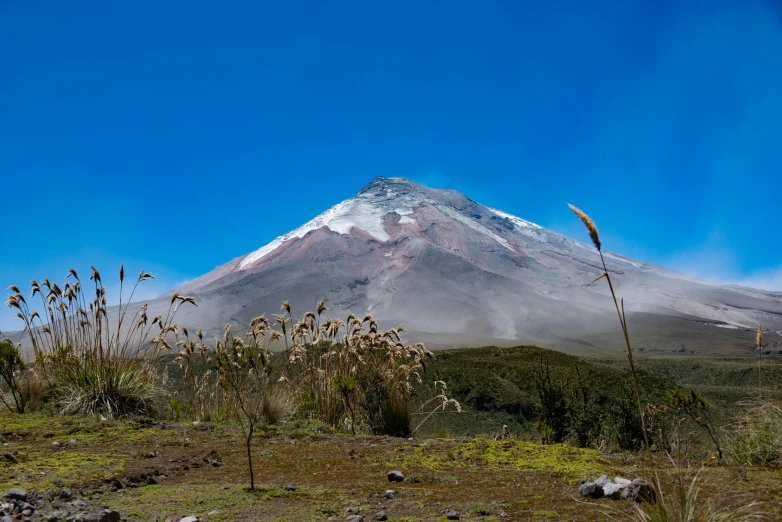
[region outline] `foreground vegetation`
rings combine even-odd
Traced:
[[[533,347],[488,348],[432,353],[419,344],[405,344],[401,327],[381,332],[373,316],[331,319],[323,302],[296,320],[287,301],[271,319],[257,316],[240,336],[226,326],[222,338],[211,341],[174,323],[181,306],[197,306],[194,298],[174,293],[166,310],[149,320],[147,304],[131,308],[130,302],[139,284],[153,276],[142,271],[123,305],[124,268],[120,270],[120,305],[110,309],[99,271],[92,269],[92,291],[85,291],[75,269],[61,288],[47,280],[31,284],[31,298],[40,298],[43,311],[32,310],[22,292],[13,285],[6,305],[16,309],[32,345],[32,360],[25,361],[19,347],[0,340],[0,397],[7,411],[3,417],[3,445],[16,449],[3,455],[0,487],[62,488],[64,484],[78,485],[89,495],[105,495],[122,508],[124,498],[143,506],[148,493],[151,511],[136,511],[145,520],[160,514],[160,485],[182,486],[171,505],[182,510],[187,489],[200,485],[199,495],[221,505],[233,519],[250,517],[259,500],[274,503],[268,515],[275,519],[333,518],[330,507],[314,515],[311,503],[337,499],[353,512],[387,504],[379,491],[384,469],[404,468],[413,487],[410,502],[398,503],[400,516],[431,520],[444,512],[432,509],[445,503],[479,517],[561,517],[570,507],[532,511],[515,506],[480,487],[490,475],[498,491],[538,488],[534,501],[572,495],[573,480],[606,473],[655,479],[658,503],[607,515],[648,520],[742,520],[721,516],[729,501],[733,514],[759,515],[753,504],[727,495],[698,501],[702,483],[756,467],[770,500],[780,500],[778,467],[782,464],[782,418],[773,364],[757,359],[757,394],[736,410],[665,372],[648,371],[634,360],[624,310],[614,293],[607,270],[596,279],[608,281],[625,338],[629,370],[610,361],[589,361]],[[234,460],[243,452],[245,466],[234,465],[218,479],[227,492],[240,475],[249,476],[249,494],[225,505],[213,489],[217,477],[203,470],[190,477],[192,468],[221,467],[225,456]],[[296,447],[307,440],[307,451],[296,450],[284,491],[268,478],[280,472],[271,470],[281,440]],[[584,213],[574,209],[588,228],[597,249],[601,251],[596,227]],[[49,452],[42,439],[74,435],[65,446],[57,441]],[[153,466],[138,460],[157,459],[167,446],[170,458]],[[308,461],[328,461],[320,472],[300,459],[309,452]],[[682,468],[689,459],[703,464],[695,474]],[[665,476],[673,477],[673,494],[666,494]],[[361,481],[335,470],[366,475]],[[344,457],[368,466],[342,465]],[[367,498],[354,497],[361,483]],[[154,451],[138,450],[155,440]],[[758,325],[757,344],[762,347],[762,328]],[[86,426],[100,436],[83,436]],[[214,446],[201,460],[196,453]]]
[[[0,492],[12,487],[41,491],[70,487],[79,497],[123,511],[130,521],[175,519],[192,513],[206,520],[342,520],[355,511],[370,516],[384,509],[390,520],[415,521],[444,520],[445,510],[454,509],[466,520],[581,520],[628,519],[632,514],[632,503],[607,499],[584,501],[576,498],[579,479],[607,473],[611,476],[659,478],[661,488],[675,500],[680,477],[674,465],[662,454],[649,461],[633,453],[605,454],[593,449],[580,449],[564,444],[543,445],[518,439],[496,440],[489,438],[406,438],[338,433],[318,421],[295,420],[260,428],[253,441],[258,477],[254,494],[247,491],[242,429],[235,422],[157,422],[147,418],[105,420],[81,416],[16,415],[0,412],[0,438],[17,462],[0,459]],[[759,509],[771,518],[782,516],[782,481],[776,468],[709,464],[699,473],[699,504],[716,509],[735,509],[757,500]],[[405,475],[405,482],[389,484],[386,473],[397,469]],[[684,479],[688,485],[700,467],[684,468]],[[392,500],[384,497],[388,488],[397,491]]]

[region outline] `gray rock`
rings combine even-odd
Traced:
[[[19,463],[18,462],[18,460],[13,454],[5,452],[7,453],[3,453],[3,458],[7,461],[13,464]]]
[[[387,499],[392,499],[395,497],[396,493],[394,490],[386,490],[384,497]]]
[[[595,482],[595,484],[601,488],[607,484],[611,483],[611,479],[606,474],[602,474]]]
[[[63,488],[59,493],[59,498],[67,501],[71,499],[73,495],[71,490],[67,488]]]
[[[623,491],[627,488],[629,484],[624,484],[608,483],[603,486],[602,489],[605,497],[613,499],[620,499]]]
[[[13,488],[8,490],[7,490],[3,496],[5,498],[13,500],[20,500],[24,501],[27,497],[27,493],[25,490],[18,488]]]
[[[199,518],[197,516],[193,515],[190,516],[181,518],[178,522],[199,522]]]
[[[365,522],[364,516],[360,515],[350,515],[352,516],[348,516],[345,520],[345,522]]]
[[[13,522],[13,519],[9,516],[2,516],[4,517],[0,518],[0,522]]]
[[[626,499],[631,499],[640,502],[655,503],[657,499],[657,495],[652,485],[645,480],[641,479],[635,479],[626,487],[622,493],[621,498]]]
[[[219,510],[215,509],[212,510],[206,514],[209,515],[215,515],[219,514]]]
[[[579,488],[579,493],[583,496],[587,498],[598,499],[604,497],[603,488],[598,486],[595,482],[582,482]]]
[[[288,491],[296,491],[296,487],[294,484],[290,483],[285,486],[285,490]]]
[[[400,482],[404,481],[404,477],[402,473],[399,471],[390,471],[387,476],[389,482]]]
[[[387,521],[388,517],[385,511],[381,511],[372,516],[371,520],[380,521]]]
[[[115,510],[105,510],[100,514],[99,522],[121,522],[121,516],[119,512]]]
[[[460,515],[456,510],[450,509],[445,512],[446,519],[451,520],[460,520]]]
[[[614,479],[614,483],[617,484],[624,485],[624,486],[628,485],[633,481],[619,477],[615,477]]]

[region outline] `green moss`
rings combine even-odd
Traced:
[[[580,477],[602,472],[612,467],[610,463],[601,457],[595,450],[578,448],[562,444],[544,445],[514,440],[474,439],[445,451],[439,452],[430,447],[404,446],[395,458],[400,464],[411,467],[422,467],[435,471],[456,467],[479,471],[482,464],[487,464],[493,468],[510,468],[522,471],[543,471],[575,477]]]
[[[98,480],[114,475],[123,469],[125,462],[124,456],[113,453],[94,454],[63,450],[51,451],[38,451],[32,450],[20,450],[17,457],[18,463],[13,464],[6,461],[0,464],[0,470],[5,471],[7,476],[14,477],[5,484],[1,484],[0,488],[34,485],[36,489],[47,489],[54,486],[70,486]]]

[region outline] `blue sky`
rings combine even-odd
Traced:
[[[718,281],[748,283],[782,291],[782,245],[777,231],[782,220],[782,152],[782,8],[771,0],[644,2],[461,2],[194,2],[30,2],[0,1],[0,194],[3,200],[0,266],[0,286],[25,285],[31,278],[61,280],[70,266],[85,270],[93,263],[109,276],[124,262],[129,271],[150,270],[158,276],[144,295],[159,293],[258,247],[351,195],[376,176],[403,176],[434,186],[454,188],[481,202],[586,241],[587,237],[564,203],[578,204],[595,218],[607,249]],[[0,311],[0,329],[17,327],[14,317]]]

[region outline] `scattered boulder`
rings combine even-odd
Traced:
[[[387,521],[388,517],[385,511],[381,511],[372,516],[371,520],[378,521]]]
[[[646,481],[642,479],[636,479],[632,481],[616,476],[613,482],[605,473],[594,482],[590,482],[585,479],[582,480],[579,488],[579,492],[583,497],[595,499],[605,497],[613,499],[631,499],[641,502],[647,502],[652,503],[656,501],[656,493],[651,485]]]
[[[582,496],[587,498],[598,499],[604,497],[603,488],[599,486],[593,482],[589,482],[584,479],[579,487],[579,492]]]
[[[195,515],[191,515],[191,516],[184,517],[179,520],[178,522],[199,522],[199,518],[196,516]]]
[[[456,510],[450,509],[445,512],[446,519],[451,520],[460,520],[460,515]]]
[[[640,479],[636,479],[629,483],[622,493],[621,499],[631,499],[637,502],[655,503],[657,499],[656,491],[654,489],[646,480]]]
[[[285,490],[288,491],[296,491],[296,487],[294,484],[290,483],[285,486]]]
[[[365,522],[364,516],[360,515],[350,515],[352,516],[348,516],[345,520],[345,522]]]
[[[27,493],[25,490],[18,488],[13,488],[6,491],[3,497],[12,500],[20,500],[24,501],[27,497]]]
[[[110,510],[106,509],[100,515],[99,522],[121,522],[121,516],[119,512],[114,510]]]
[[[389,499],[393,499],[395,496],[396,495],[396,491],[392,490],[386,490],[385,495],[384,493],[384,498]]]
[[[389,471],[387,477],[389,482],[403,482],[404,478],[403,474],[399,471]]]
[[[603,487],[607,484],[609,484],[612,482],[609,476],[605,474],[602,474],[595,482],[596,485],[602,488]]]
[[[12,464],[16,464],[18,463],[18,459],[11,453],[5,452],[2,456],[5,460]]]
[[[610,482],[602,486],[604,496],[613,499],[620,499],[623,491],[627,488],[627,484],[619,484]]]

